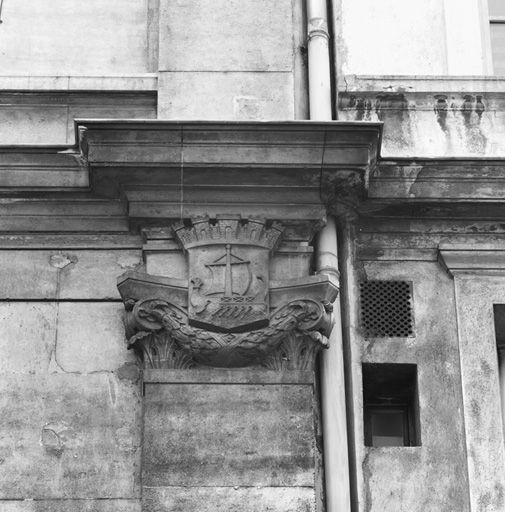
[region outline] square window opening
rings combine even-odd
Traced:
[[[406,446],[421,446],[419,415],[419,405],[417,383],[417,364],[385,364],[363,363],[363,372],[364,415],[365,445],[371,447]]]

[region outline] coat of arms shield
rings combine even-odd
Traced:
[[[194,222],[192,228],[184,227],[176,230],[176,234],[188,253],[189,280],[188,301],[188,316],[190,325],[218,332],[242,332],[261,328],[268,325],[269,311],[269,255],[282,232],[276,226],[268,227],[261,221],[243,221],[239,219],[218,219],[214,224],[207,219]]]

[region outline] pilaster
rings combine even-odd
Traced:
[[[483,500],[487,500],[486,511],[499,512],[503,507],[500,493],[505,487],[505,461],[504,436],[501,402],[499,360],[494,325],[493,304],[505,304],[505,252],[502,243],[474,246],[451,244],[439,245],[439,262],[454,279],[455,299],[459,344],[466,443],[468,458],[468,476],[471,512],[481,511]]]
[[[223,215],[217,218],[196,218],[154,232],[147,230],[145,236],[173,234],[172,242],[155,245],[159,252],[173,253],[175,244],[180,251],[179,269],[174,265],[163,276],[153,276],[141,270],[130,271],[119,278],[118,287],[126,308],[125,321],[128,348],[135,350],[143,370],[144,410],[142,475],[143,489],[143,511],[174,510],[183,505],[188,510],[201,507],[203,494],[209,511],[227,507],[249,511],[244,499],[258,501],[266,510],[322,511],[324,491],[322,484],[322,453],[318,442],[320,431],[315,369],[318,352],[327,345],[333,325],[332,304],[338,293],[338,282],[324,273],[305,276],[280,280],[270,280],[272,263],[285,231],[283,223]],[[148,263],[154,244],[147,242],[145,259]],[[174,278],[169,274],[184,275],[186,279]]]

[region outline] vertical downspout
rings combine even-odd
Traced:
[[[325,351],[321,357],[321,393],[326,499],[326,512],[350,512],[350,490],[344,368],[342,326],[340,312],[340,296],[334,303],[335,325],[330,337],[329,349]],[[332,120],[332,108],[331,75],[327,4],[325,0],[307,0],[309,100],[310,120],[327,121]],[[329,215],[326,225],[319,234],[316,247],[316,273],[325,274],[338,285],[339,281],[337,237],[337,228],[335,218]]]
[[[307,0],[308,45],[309,100],[310,119],[322,121],[332,119],[331,82],[329,39],[327,9],[326,0]]]
[[[335,322],[329,341],[329,348],[322,353],[320,361],[320,375],[324,457],[326,502],[326,512],[350,512],[350,487],[348,449],[347,424],[342,326],[340,296],[335,300],[333,313]],[[329,215],[326,226],[319,233],[316,250],[316,270],[318,274],[325,274],[338,285],[340,275],[338,269],[337,236],[337,228],[335,218]]]

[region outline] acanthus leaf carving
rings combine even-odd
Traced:
[[[286,335],[276,349],[266,356],[262,363],[265,368],[279,371],[288,370],[297,370],[304,371],[311,370],[315,367],[316,357],[322,348],[328,348],[328,340],[325,336],[318,332],[303,332],[298,330],[294,330]]]
[[[162,330],[152,332],[140,331],[129,339],[128,344],[128,348],[134,349],[143,365],[144,368],[161,369],[184,369],[194,367],[194,362],[190,354],[179,346],[173,337],[167,332]]]

